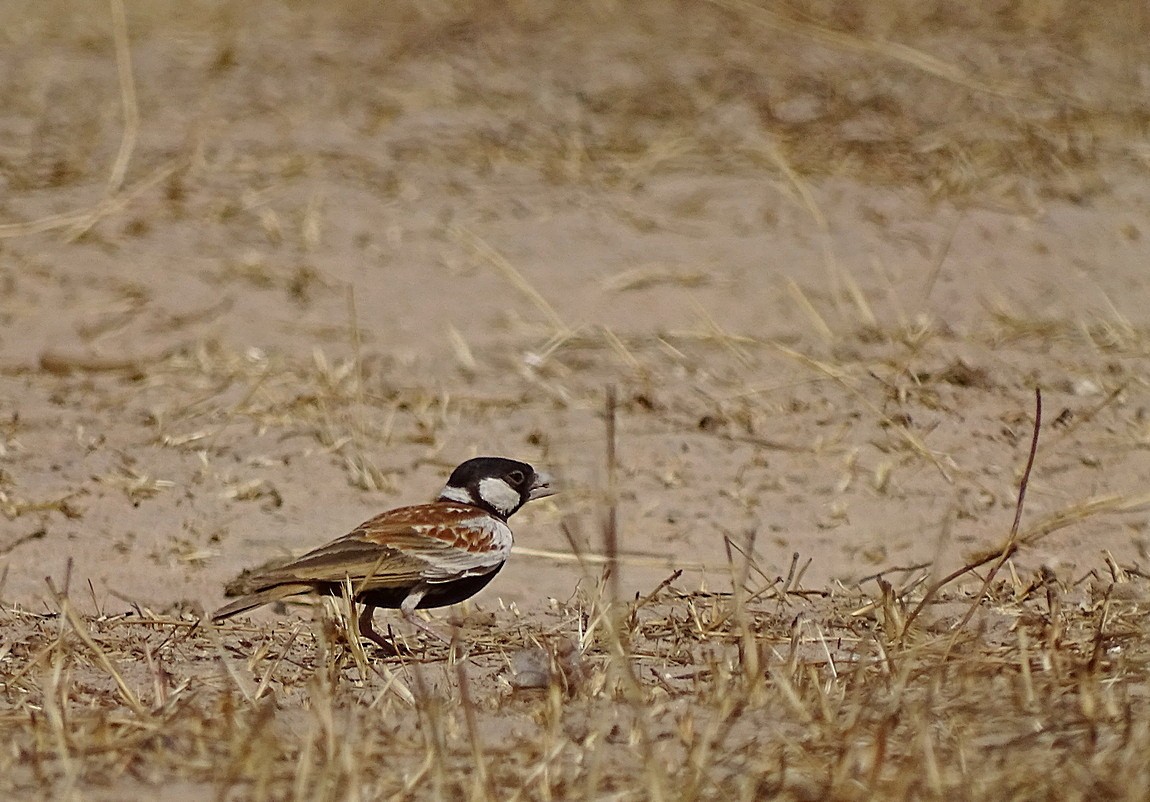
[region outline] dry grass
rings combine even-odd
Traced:
[[[557,4],[525,1],[508,10],[482,2],[459,4],[414,3],[396,8],[380,31],[383,65],[456,63],[479,38],[501,34],[549,36],[545,54],[524,49],[485,54],[494,61],[482,71],[457,70],[447,83],[400,90],[385,83],[355,82],[355,97],[337,97],[341,113],[367,133],[389,124],[401,110],[443,104],[497,111],[490,126],[444,128],[435,140],[409,139],[395,143],[394,157],[408,163],[463,166],[483,171],[511,162],[562,183],[637,187],[654,175],[683,172],[774,173],[785,180],[843,176],[881,185],[919,187],[938,200],[1032,210],[1051,197],[1083,201],[1106,188],[1106,173],[1117,166],[1146,167],[1143,138],[1150,116],[1139,86],[1142,45],[1150,31],[1144,6],[1129,1],[1126,14],[1097,15],[1091,3],[1037,1],[1009,8],[980,3],[962,11],[944,3],[878,3],[859,10],[821,1],[770,5],[741,0],[678,3],[672,16],[658,4],[629,10],[607,3],[584,15]],[[100,200],[89,208],[0,226],[0,238],[62,227],[77,237],[158,183],[177,194],[186,171],[207,169],[213,180],[270,169],[260,176],[271,193],[282,179],[327,167],[349,172],[370,189],[394,197],[398,177],[367,156],[311,150],[249,162],[203,164],[203,153],[145,154],[138,139],[139,118],[170,102],[153,85],[141,100],[126,36],[172,35],[198,59],[214,48],[205,79],[225,82],[236,66],[237,50],[227,31],[248,20],[243,9],[181,3],[178,13],[139,8],[124,18],[120,3],[100,8],[64,15],[69,21],[48,35],[46,19],[14,6],[8,13],[10,35],[76,37],[72,26],[88,26],[86,46],[98,56],[110,50],[117,70],[84,78],[95,92],[119,98],[117,146],[101,160],[105,121],[80,108],[38,106],[31,66],[5,90],[14,98],[12,121],[41,119],[41,128],[21,125],[10,151],[0,151],[0,170],[11,189],[23,192],[91,184],[105,162],[110,168]],[[577,105],[540,116],[531,110],[557,102],[541,84],[510,87],[486,79],[489,70],[526,70],[590,58],[639,59],[643,43],[605,38],[613,30],[630,30],[658,41],[661,49],[696,53],[699,42],[723,41],[725,59],[651,60],[642,73],[609,81],[599,77],[570,91]],[[318,7],[300,13],[303,30],[313,16],[325,36],[339,36],[341,29],[380,24],[375,4],[353,2],[332,16]]]
[[[1013,798],[1138,799],[1150,780],[1145,755],[1150,746],[1150,648],[1143,623],[1150,587],[1139,571],[1113,566],[1072,582],[1051,575],[994,582],[971,625],[952,630],[978,582],[941,593],[910,631],[901,628],[916,592],[901,594],[882,581],[872,596],[747,583],[724,593],[679,592],[673,583],[622,609],[617,643],[604,597],[591,592],[555,606],[549,621],[463,620],[454,652],[430,645],[398,663],[364,661],[331,626],[212,629],[149,614],[81,618],[62,596],[57,611],[3,610],[3,728],[9,745],[0,759],[7,794],[65,797],[82,789],[160,781],[232,798],[697,799]],[[516,654],[565,637],[579,643],[567,673],[552,670],[538,689],[516,689]]]

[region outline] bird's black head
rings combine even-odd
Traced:
[[[545,473],[536,471],[532,466],[526,463],[500,457],[477,457],[464,462],[454,470],[439,497],[439,501],[452,501],[476,506],[504,520],[508,518],[528,501],[555,494],[551,477]]]

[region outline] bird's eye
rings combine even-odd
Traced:
[[[525,476],[523,472],[519,470],[514,470],[508,474],[509,481],[514,485],[522,485],[525,481]]]

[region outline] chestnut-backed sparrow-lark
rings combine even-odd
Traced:
[[[554,494],[551,478],[526,463],[499,457],[478,457],[458,465],[435,502],[389,510],[365,522],[346,535],[285,564],[248,573],[228,587],[227,595],[244,595],[211,614],[215,623],[256,607],[301,594],[340,595],[345,582],[350,582],[353,601],[364,605],[359,616],[359,633],[391,652],[395,648],[373,629],[372,618],[376,608],[398,609],[409,622],[437,637],[443,637],[415,617],[415,609],[447,606],[467,599],[487,585],[508,559],[514,540],[506,520],[527,502]]]

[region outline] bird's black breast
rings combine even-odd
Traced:
[[[466,577],[445,582],[431,584],[430,588],[417,605],[418,609],[443,607],[456,604],[469,598],[484,588],[502,568],[502,564],[487,574]],[[364,604],[385,609],[398,609],[414,586],[374,589],[357,595],[356,599]]]

